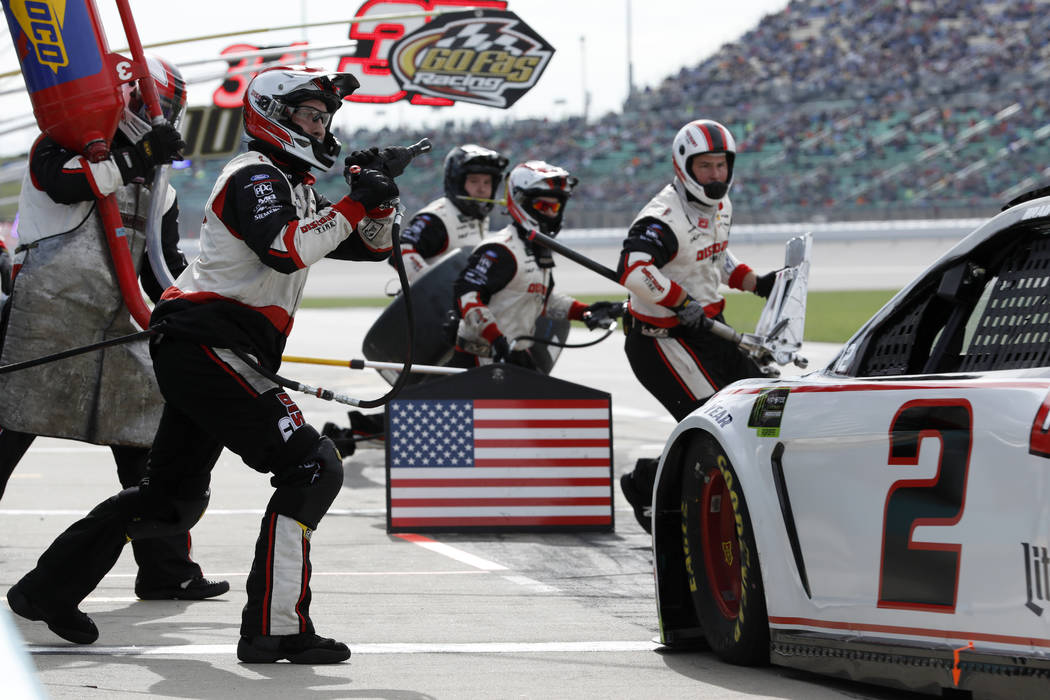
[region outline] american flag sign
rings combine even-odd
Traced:
[[[612,456],[610,402],[606,399],[415,399],[391,401],[388,417],[388,524],[390,530],[483,528],[602,529],[612,527]]]

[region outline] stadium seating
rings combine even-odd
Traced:
[[[441,155],[457,144],[473,141],[501,151],[514,162],[536,157],[562,165],[581,178],[580,190],[565,215],[568,227],[625,227],[642,204],[671,178],[669,148],[676,130],[690,118],[719,119],[735,133],[739,148],[733,193],[737,221],[751,223],[989,215],[1024,189],[1048,184],[1050,117],[1045,89],[1050,43],[1050,15],[1042,2],[890,2],[794,0],[781,12],[766,16],[755,28],[709,57],[631,95],[620,110],[595,118],[503,120],[457,124],[422,130],[384,128],[338,134],[346,148],[412,143],[426,135],[434,142],[434,156],[420,159],[399,180],[403,200],[410,213],[441,193]],[[201,209],[221,164],[206,161],[177,174],[175,181],[184,210]],[[336,171],[319,181],[322,191],[335,193],[345,186]]]

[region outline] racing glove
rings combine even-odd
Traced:
[[[357,166],[363,169],[370,169],[377,170],[390,177],[400,176],[413,158],[411,151],[406,147],[394,146],[381,149],[375,147],[351,152],[344,160],[344,178],[352,166]]]
[[[392,179],[383,173],[373,169],[364,169],[350,178],[350,188],[349,198],[362,204],[366,211],[377,209],[380,204],[398,197],[399,193],[398,188]]]
[[[757,295],[763,298],[767,298],[771,292],[776,278],[777,273],[781,270],[787,268],[780,268],[780,269],[772,271],[764,275],[757,277],[754,292]]]
[[[510,357],[510,349],[509,344],[505,336],[501,334],[493,340],[491,344],[492,352],[492,358],[493,362],[507,362]]]
[[[687,296],[686,300],[677,306],[673,308],[681,325],[692,331],[708,331],[712,325],[712,320],[706,315],[704,306],[691,297]]]
[[[176,160],[182,160],[182,151],[186,145],[178,131],[168,124],[161,124],[153,127],[147,134],[132,147],[114,149],[113,157],[124,183],[128,184],[137,179],[149,179],[155,166],[168,164]]]
[[[136,151],[145,163],[151,168],[157,165],[164,165],[182,159],[182,152],[186,145],[178,131],[169,124],[160,124],[152,128],[135,146]]]
[[[582,320],[590,331],[599,328],[609,328],[612,321],[622,316],[624,312],[624,306],[623,302],[600,301],[588,306],[584,311],[582,316]]]

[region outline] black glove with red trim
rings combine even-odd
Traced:
[[[787,268],[781,268],[756,278],[756,283],[754,293],[763,298],[768,298],[775,282],[777,273],[781,270]]]

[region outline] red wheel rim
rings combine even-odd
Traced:
[[[708,471],[700,502],[703,552],[709,590],[720,612],[728,619],[734,619],[738,616],[741,585],[739,544],[736,531],[735,516],[731,501],[730,493],[720,470],[716,468]]]

